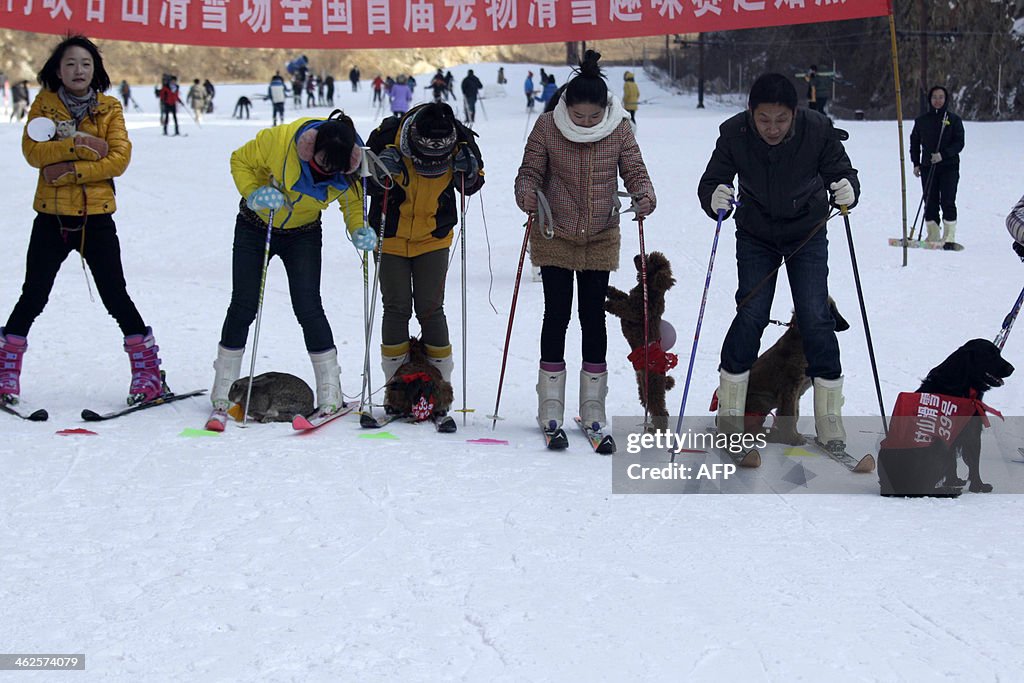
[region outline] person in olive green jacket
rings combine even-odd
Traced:
[[[362,160],[362,143],[350,118],[338,109],[327,119],[303,118],[286,125],[264,129],[231,155],[231,173],[241,197],[234,232],[231,300],[222,328],[211,395],[214,410],[206,427],[219,432],[224,428],[231,403],[228,397],[230,386],[239,376],[250,324],[255,320],[258,310],[268,226],[271,221],[270,256],[279,255],[286,269],[293,310],[302,328],[306,347],[315,371],[317,414],[331,414],[344,406],[336,346],[321,302],[322,227],[321,212],[334,202],[338,204],[349,232],[371,240],[352,239],[361,248],[373,250],[373,233],[364,228],[362,198],[357,176]]]
[[[33,206],[37,213],[30,238],[22,293],[4,327],[0,328],[0,401],[15,404],[20,393],[20,373],[29,330],[46,305],[58,271],[71,252],[77,250],[90,269],[103,304],[120,327],[132,369],[129,404],[158,398],[164,391],[155,341],[127,291],[113,214],[116,208],[113,179],[124,173],[130,161],[132,147],[127,134],[121,105],[116,98],[103,94],[111,85],[97,46],[82,35],[70,35],[55,48],[37,76],[43,88],[32,105],[22,140],[22,151],[29,164],[39,171]]]

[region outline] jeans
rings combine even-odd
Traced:
[[[76,216],[61,216],[38,213],[34,221],[27,254],[25,278],[21,295],[4,328],[7,333],[26,337],[31,326],[46,305],[59,269],[69,254],[76,250],[82,252],[91,272],[101,299],[107,311],[117,322],[124,336],[146,333],[146,326],[127,291],[121,260],[120,247],[112,214],[99,214],[87,217],[83,233],[83,218]]]
[[[331,329],[323,308],[320,294],[322,229],[318,227],[300,230],[275,229],[272,235],[270,255],[280,257],[285,267],[293,311],[302,328],[306,348],[311,354],[326,351],[335,347]],[[236,349],[245,347],[249,328],[257,315],[267,230],[254,225],[239,215],[236,221],[233,244],[231,301],[223,324],[220,343],[224,348]]]
[[[541,361],[552,363],[565,362],[565,338],[571,315],[573,295],[573,280],[575,275],[579,291],[578,312],[582,334],[582,362],[602,365],[606,361],[607,337],[604,306],[610,273],[606,271],[574,271],[552,266],[542,266],[541,270],[545,304],[541,335]]]
[[[742,230],[736,230],[738,282],[736,298],[737,305],[787,257],[785,268],[792,293],[796,319],[802,336],[804,352],[808,363],[807,376],[833,380],[841,376],[839,347],[835,332],[835,322],[828,304],[828,242],[825,227],[806,243],[797,253],[793,253],[800,241],[778,245],[763,241]],[[738,311],[727,333],[721,352],[721,368],[730,373],[739,374],[750,369],[758,355],[761,337],[769,322],[777,277],[775,272]]]

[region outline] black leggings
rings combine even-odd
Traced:
[[[959,164],[952,166],[940,164],[922,170],[921,176],[922,188],[928,190],[925,202],[924,217],[926,221],[940,222],[940,209],[944,221],[957,221],[956,199],[959,179]],[[932,174],[934,176],[931,180],[929,185],[929,178]]]
[[[112,214],[100,214],[89,216],[83,229],[83,218],[76,216],[61,216],[39,213],[34,221],[27,254],[25,278],[21,295],[4,328],[6,333],[27,336],[32,324],[45,308],[56,277],[62,264],[72,251],[82,251],[84,236],[84,258],[90,269],[102,302],[108,312],[117,322],[124,336],[146,333],[146,326],[127,291],[121,260],[120,247]]]
[[[565,338],[572,311],[573,289],[573,276],[575,275],[579,291],[578,312],[582,333],[582,360],[586,363],[600,364],[606,362],[607,338],[604,306],[610,273],[606,271],[577,271],[551,266],[541,266],[545,304],[541,335],[541,361],[552,363],[565,362]]]

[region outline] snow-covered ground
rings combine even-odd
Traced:
[[[350,416],[308,436],[296,436],[287,424],[261,425],[208,438],[187,438],[182,431],[203,426],[209,401],[197,398],[92,427],[96,436],[59,436],[56,430],[78,427],[81,408],[113,409],[124,401],[129,375],[118,329],[91,295],[76,254],[65,263],[46,310],[33,328],[23,374],[24,397],[49,409],[50,422],[36,424],[1,415],[0,642],[7,653],[85,653],[89,680],[357,681],[394,680],[1013,680],[1024,668],[1017,618],[1024,607],[1021,498],[1007,495],[966,495],[955,501],[880,499],[873,475],[851,475],[829,461],[815,465],[856,483],[857,495],[614,495],[610,459],[594,455],[576,433],[565,453],[546,452],[533,422],[541,292],[527,277],[522,284],[497,430],[490,423],[524,219],[510,193],[528,123],[520,90],[528,65],[506,64],[508,96],[485,99],[476,124],[487,166],[487,186],[469,205],[467,228],[469,422],[455,435],[438,435],[427,425],[391,424],[392,439],[370,439]],[[968,123],[959,199],[961,254],[913,251],[907,268],[885,238],[898,236],[901,225],[898,136],[894,122],[842,122],[864,194],[851,219],[886,408],[967,338],[994,336],[1019,291],[1024,268],[1009,248],[1003,218],[1022,192],[1021,123]],[[238,197],[228,171],[228,154],[269,123],[269,105],[258,100],[248,122],[229,118],[237,96],[264,92],[259,85],[219,85],[216,114],[198,126],[181,115],[181,138],[161,136],[155,99],[140,85],[134,95],[145,111],[126,114],[134,146],[132,165],[118,182],[118,221],[129,290],[156,335],[172,389],[206,388],[229,294],[231,238]],[[647,248],[670,256],[677,280],[665,312],[679,332],[677,386],[667,399],[674,412],[679,402],[715,226],[699,209],[694,191],[722,121],[735,109],[663,92],[637,70],[642,99],[638,135],[660,202],[645,228]],[[363,354],[361,269],[336,213],[325,218],[324,302],[339,345],[345,391],[358,397]],[[6,316],[20,292],[36,176],[20,156],[20,126],[0,124],[5,246],[0,257],[0,315]],[[846,380],[846,415],[878,417],[878,409],[842,223],[831,226],[831,290],[854,329],[840,336]],[[721,236],[686,413],[703,416],[717,380],[718,349],[734,310],[734,241],[731,225]],[[313,378],[279,261],[269,272],[257,368]],[[636,389],[617,321],[610,320],[611,415],[637,415]],[[357,94],[341,81],[335,97],[366,136],[378,120],[366,86]],[[462,349],[460,262],[456,252],[448,287],[447,310],[459,362]],[[986,398],[1008,416],[1024,416],[1024,383],[1015,376]],[[626,225],[617,287],[631,288],[637,231]],[[1011,363],[1024,364],[1024,332],[1015,334],[1004,349]],[[789,318],[789,289],[780,281],[773,318]],[[567,347],[571,377],[578,369],[578,329],[572,326]],[[485,84],[494,84],[498,64],[473,65]],[[920,195],[916,179],[908,177],[911,220]],[[611,68],[608,81],[620,93],[623,68]],[[505,440],[507,446],[471,443],[484,437]],[[1004,455],[1000,473],[1022,467]],[[461,405],[461,361],[454,380]]]

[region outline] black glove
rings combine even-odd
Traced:
[[[1024,245],[1019,242],[1014,241],[1012,247],[1015,253],[1021,258],[1022,262],[1024,262]]]
[[[480,167],[476,158],[465,145],[455,154],[453,165],[453,169],[455,176],[455,182],[460,187],[464,184],[471,184],[473,179],[479,174]]]

